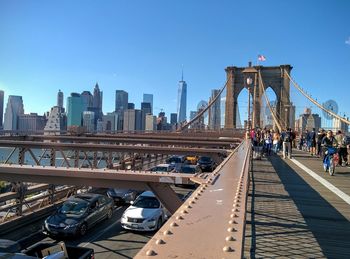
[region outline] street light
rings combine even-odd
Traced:
[[[250,109],[250,96],[251,86],[253,82],[253,80],[250,76],[246,78],[246,84],[248,91],[248,116],[247,120],[248,124],[247,122],[248,125],[247,126],[249,131],[251,128],[251,124],[250,119],[251,121],[250,114],[251,116]]]
[[[254,86],[253,103],[253,127],[255,127],[256,119],[255,111],[257,108],[256,106],[255,108],[256,102],[256,98],[255,93],[256,89],[256,76],[258,71],[253,67],[252,66],[251,62],[249,62],[249,66],[242,71],[243,72],[245,81],[244,82],[245,86],[248,90],[248,123],[247,127],[249,131],[250,130],[252,125],[251,125],[250,100],[251,87]]]

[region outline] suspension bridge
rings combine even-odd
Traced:
[[[94,247],[96,258],[232,258],[280,257],[303,258],[350,258],[350,192],[349,167],[338,167],[335,176],[331,177],[323,172],[321,160],[303,151],[293,149],[293,159],[284,160],[278,155],[265,156],[260,160],[253,160],[250,139],[246,139],[246,130],[266,127],[280,132],[289,127],[300,133],[308,127],[320,128],[322,124],[295,124],[297,98],[303,97],[307,107],[313,106],[313,112],[325,113],[347,130],[350,121],[323,105],[304,90],[291,76],[292,67],[288,65],[269,67],[248,65],[247,67],[226,67],[227,80],[216,96],[190,121],[180,127],[177,132],[157,133],[89,135],[84,136],[19,134],[0,136],[0,148],[8,150],[0,167],[0,179],[13,183],[12,191],[0,195],[2,218],[0,238],[6,238],[15,226],[21,226],[23,232],[42,214],[42,210],[54,206],[62,192],[87,186],[147,189],[152,190],[172,215],[159,230],[151,235],[142,236],[123,232],[119,226],[120,216],[119,209],[115,213],[115,223],[96,229],[97,233],[72,242],[76,245]],[[184,155],[211,156],[219,166],[212,172],[192,175],[173,173],[152,173],[147,170],[150,166],[161,162],[171,155]],[[217,103],[226,91],[225,126],[217,131],[204,130],[203,125],[197,128],[199,119]],[[244,129],[237,129],[239,95],[244,90],[248,90],[247,115]],[[187,184],[194,181],[198,187],[185,195],[186,199],[181,199],[172,185]],[[33,206],[27,205],[33,201],[30,194],[48,189],[46,196],[37,198],[46,200],[42,207],[37,204]],[[23,182],[33,182],[37,184],[28,189],[23,188]],[[264,117],[267,110],[273,120],[267,121]],[[275,100],[270,99],[269,88],[275,93]],[[15,209],[15,215],[8,217],[10,209]],[[67,186],[64,190],[54,187],[62,185]],[[26,205],[31,210],[23,210]]]

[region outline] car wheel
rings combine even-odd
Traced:
[[[110,219],[112,217],[113,213],[113,212],[112,208],[110,208],[107,213],[107,219]]]
[[[159,230],[161,228],[162,224],[162,220],[161,216],[158,220],[157,225],[157,230]]]
[[[88,224],[84,223],[80,226],[79,231],[80,236],[84,236],[87,232],[87,225]]]

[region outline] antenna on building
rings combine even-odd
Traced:
[[[182,63],[182,74],[181,81],[183,81],[183,71],[184,65]]]

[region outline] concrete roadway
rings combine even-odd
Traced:
[[[124,206],[115,208],[112,218],[99,223],[99,224],[88,230],[88,233],[83,237],[79,237],[65,240],[66,244],[77,246],[92,248],[95,250],[95,259],[116,258],[133,258],[138,252],[147,242],[153,236],[154,232],[137,232],[127,231],[122,228],[120,222],[121,215],[128,206]],[[44,220],[43,219],[23,229],[19,230],[4,235],[0,235],[0,239],[6,239],[17,240],[24,247],[32,245],[38,242],[47,242],[51,243],[56,241],[42,234],[40,230]],[[194,190],[188,188],[174,187],[174,189],[180,197],[185,197]]]

